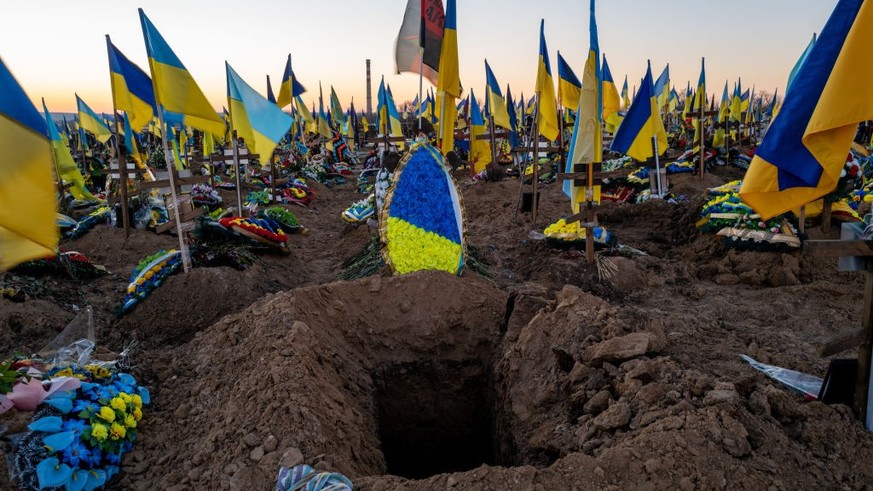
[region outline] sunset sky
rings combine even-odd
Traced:
[[[322,81],[327,95],[332,84],[346,107],[353,96],[358,111],[365,107],[365,59],[372,59],[373,94],[383,73],[399,104],[414,97],[419,87],[417,74],[394,74],[394,45],[407,0],[263,0],[166,1],[90,0],[86,2],[43,0],[6,6],[0,37],[0,55],[36,103],[43,96],[53,112],[74,112],[76,91],[95,111],[112,112],[104,33],[126,55],[148,72],[145,49],[136,8],[141,6],[189,70],[217,110],[226,105],[225,59],[254,87],[265,94],[265,77],[268,73],[277,92],[287,54],[292,53],[295,73],[308,90],[303,99],[309,103],[317,99],[318,82]],[[701,56],[706,56],[708,92],[720,95],[725,82],[742,77],[744,87],[755,85],[761,91],[783,90],[789,72],[814,32],[820,32],[837,0],[661,0],[601,0],[596,7],[601,49],[606,55],[619,89],[627,73],[630,86],[638,85],[650,58],[656,77],[669,61],[672,82],[681,93],[689,80],[696,85]],[[458,31],[462,84],[480,93],[485,84],[484,61],[486,57],[502,86],[510,83],[514,95],[532,95],[536,74],[539,20],[543,17],[554,74],[557,78],[556,53],[559,49],[580,77],[588,46],[588,0],[458,0]]]

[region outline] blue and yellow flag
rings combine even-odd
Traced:
[[[670,85],[669,62],[658,78],[654,83],[654,92],[658,105],[659,110],[663,109],[667,104],[669,97]]]
[[[292,117],[283,111],[275,104],[263,97],[241,78],[238,73],[226,62],[227,84],[227,95],[231,118],[231,125],[238,135],[244,137],[250,152],[259,154],[262,162],[269,162],[273,151],[278,143],[290,129],[294,121]]]
[[[627,110],[630,106],[630,98],[628,88],[628,80],[626,74],[624,81],[621,93],[622,105],[622,110]]]
[[[444,155],[454,149],[454,131],[458,113],[455,101],[461,94],[461,82],[459,76],[459,66],[456,15],[456,0],[447,0],[446,5],[443,37],[441,47],[436,96],[437,118],[440,123],[438,129],[438,138],[440,150]]]
[[[622,120],[619,112],[621,108],[621,100],[606,58],[604,54],[602,68],[602,88],[603,112],[603,119],[606,125],[606,131],[610,133],[615,133]]]
[[[494,123],[499,126],[506,129],[510,129],[511,127],[506,101],[502,93],[496,78],[486,59],[485,61],[486,75],[486,95],[488,103]]]
[[[735,86],[732,96],[730,108],[730,117],[732,121],[736,122],[740,122],[742,118],[742,97],[741,78]]]
[[[508,115],[510,124],[509,133],[509,141],[511,147],[516,147],[520,145],[520,141],[518,133],[518,115],[516,107],[512,98],[509,85],[507,85],[506,94],[506,99],[508,110]]]
[[[24,261],[53,255],[57,249],[59,237],[56,221],[57,206],[56,191],[53,181],[52,146],[47,136],[49,130],[46,123],[2,60],[0,60],[0,134],[0,153],[3,157],[0,161],[0,194],[0,271],[5,271]]]
[[[129,153],[136,163],[139,168],[146,168],[145,161],[137,143],[137,141],[128,116],[126,112],[124,115],[124,143]],[[206,145],[205,143],[207,135],[212,136],[208,133],[204,133],[204,155],[208,155],[212,153],[212,151],[206,153]]]
[[[78,111],[79,128],[91,132],[97,140],[104,144],[112,137],[112,133],[108,126],[104,123],[101,117],[97,116],[95,112],[76,94],[77,107]]]
[[[393,137],[403,137],[402,128],[398,111],[397,111],[395,102],[389,85],[386,85],[384,93],[386,99],[385,106],[386,104],[388,118],[390,129],[390,135]],[[394,144],[401,150],[405,148],[405,144],[402,142],[395,142]]]
[[[706,110],[706,92],[705,63],[705,59],[702,57],[701,66],[701,70],[696,91],[696,96],[695,96],[692,108],[699,113],[700,110]]]
[[[316,123],[312,114],[307,107],[300,96],[295,97],[296,104],[295,102],[296,109],[303,122],[305,123],[304,130],[306,132],[317,133],[317,128]]]
[[[553,80],[546,41],[544,34],[544,20],[541,20],[540,35],[539,57],[536,84],[539,134],[550,141],[556,140],[559,134],[559,125],[557,115],[557,110],[555,88],[554,80]]]
[[[156,115],[154,92],[151,79],[136,65],[132,62],[113,45],[108,35],[106,37],[114,105],[116,110],[125,112],[137,130],[140,130],[148,125]]]
[[[485,122],[472,89],[470,93],[471,100],[470,105],[470,118],[471,124],[470,141],[470,158],[473,163],[473,169],[476,174],[483,171],[492,160],[490,144],[488,140],[478,138],[486,133],[486,129]]]
[[[271,85],[270,76],[266,75],[267,97],[266,97],[269,102],[276,104],[276,99]]]
[[[644,161],[653,156],[653,139],[657,140],[658,152],[660,156],[667,148],[667,141],[666,134],[657,104],[651,70],[651,64],[649,63],[645,77],[623,122],[616,134],[611,145],[611,150],[625,154],[639,161]]]
[[[590,5],[590,46],[583,76],[582,88],[575,122],[569,148],[565,172],[572,172],[574,164],[590,164],[602,161],[602,115],[603,111],[602,96],[603,83],[600,62],[599,42],[597,32],[595,13],[595,1],[591,0]],[[586,193],[580,191],[588,186],[576,187],[573,181],[566,180],[563,185],[562,190],[571,199],[571,210],[578,211],[579,204],[587,199]],[[599,191],[595,189],[595,194]]]
[[[285,107],[292,102],[292,100],[306,92],[305,88],[297,79],[293,71],[291,57],[290,53],[287,59],[277,100],[277,104],[281,107]]]
[[[728,83],[726,80],[719,108],[719,113],[717,119],[720,127],[716,129],[713,140],[713,147],[721,147],[725,145],[725,138],[726,132],[723,124],[728,121],[730,114],[731,100],[729,96]]]
[[[332,118],[336,123],[338,128],[345,123],[346,121],[345,113],[342,107],[337,94],[333,86],[331,84],[330,105],[330,109]]]
[[[218,136],[223,135],[225,131],[225,124],[205,96],[191,75],[155,27],[140,8],[139,10],[140,18],[150,66],[156,103],[161,105],[164,110],[180,114],[183,118],[183,125],[210,132]]]
[[[834,190],[842,173],[859,122],[873,119],[873,94],[869,87],[873,66],[869,62],[869,47],[873,45],[873,4],[862,0],[840,0],[785,97],[782,109],[771,125],[746,174],[740,192],[741,198],[765,219],[775,216],[811,202]]]
[[[558,99],[562,107],[577,110],[579,103],[579,99],[582,89],[582,84],[572,69],[558,50],[557,57],[557,62],[559,75],[558,90]]]
[[[58,176],[62,181],[72,184],[70,191],[75,198],[81,200],[93,200],[94,196],[86,189],[84,179],[71,154],[70,150],[64,142],[49,112],[43,98],[42,102],[47,130],[46,136],[49,138],[54,156],[54,162]]]

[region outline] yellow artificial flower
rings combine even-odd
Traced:
[[[98,423],[93,425],[91,433],[92,436],[99,441],[103,441],[107,438],[108,434],[108,430],[106,426]]]
[[[125,427],[133,429],[137,427],[137,422],[136,418],[132,415],[128,415],[124,420],[124,423]]]
[[[68,367],[55,373],[54,376],[56,377],[73,376],[73,372],[72,372],[71,368]]]
[[[126,429],[121,425],[117,423],[112,423],[110,428],[111,440],[117,440],[125,437],[126,433]]]
[[[142,412],[140,408],[138,407],[134,409],[134,411],[132,413],[133,416],[136,421],[140,421],[142,417]]]
[[[142,407],[142,401],[141,397],[137,394],[133,394],[131,397],[131,400],[137,409]]]
[[[107,406],[102,406],[98,414],[99,417],[104,420],[111,423],[115,420],[115,411],[111,407]]]
[[[126,410],[126,404],[124,400],[120,397],[116,397],[110,400],[110,407],[117,410],[124,411]]]
[[[120,392],[118,397],[126,404],[128,404],[132,401],[132,397],[129,394],[124,392]]]

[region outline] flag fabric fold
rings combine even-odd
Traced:
[[[54,163],[58,176],[62,181],[72,184],[70,191],[74,198],[81,200],[92,200],[94,197],[85,186],[85,181],[71,154],[70,150],[64,142],[46,105],[43,98],[42,102],[47,131],[46,135],[49,139],[52,149],[54,157]]]
[[[152,121],[156,114],[155,99],[152,81],[146,73],[131,61],[112,44],[108,34],[106,37],[114,106],[116,111],[124,111],[136,129],[141,130]]]
[[[93,134],[97,140],[104,144],[112,137],[112,133],[110,129],[96,113],[76,94],[79,124],[80,128]]]
[[[459,74],[459,64],[456,19],[456,0],[447,0],[446,5],[443,37],[442,42],[437,85],[436,104],[439,124],[437,130],[440,149],[444,155],[454,149],[454,134],[458,111],[454,101],[461,96],[462,89]]]
[[[277,100],[278,107],[284,107],[291,103],[295,98],[306,92],[305,88],[297,79],[293,71],[291,56],[289,53],[287,60]]]
[[[491,114],[495,125],[507,129],[511,128],[506,100],[502,93],[496,78],[487,61],[485,59],[486,77],[486,95]]]
[[[0,152],[4,156],[0,161],[0,252],[0,271],[5,271],[22,262],[54,254],[57,249],[59,237],[56,221],[57,204],[52,175],[52,147],[47,135],[48,131],[46,120],[38,111],[2,60],[0,59],[0,133]]]
[[[739,195],[765,220],[813,201],[834,190],[842,173],[859,122],[873,119],[873,96],[868,85],[873,72],[873,66],[867,62],[869,46],[873,45],[873,4],[860,0],[839,0],[821,34],[802,65],[785,97],[782,107],[757,150],[744,179]]]
[[[492,160],[491,148],[488,140],[478,138],[486,133],[486,127],[484,119],[473,91],[471,88],[470,95],[470,115],[471,127],[470,136],[471,140],[470,145],[470,158],[473,163],[473,169],[476,174],[483,171]]]
[[[575,110],[579,104],[579,99],[582,89],[582,84],[572,69],[563,57],[559,51],[557,55],[557,61],[559,78],[558,87],[558,98],[562,107],[573,109]]]

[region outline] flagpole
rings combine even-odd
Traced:
[[[659,151],[658,146],[657,135],[652,137],[653,150],[655,162],[656,174],[656,180],[657,184],[656,188],[658,193],[658,198],[663,198],[663,190],[661,181],[660,177],[661,177],[659,157]],[[701,137],[702,140],[702,134]]]
[[[162,146],[164,150],[165,162],[168,172],[170,184],[171,198],[173,205],[173,211],[182,259],[183,268],[183,272],[186,273],[191,269],[189,253],[182,228],[182,224],[180,219],[179,204],[176,185],[174,163],[171,149],[169,148],[167,136],[169,130],[165,123],[162,104],[158,103],[157,107],[159,122],[162,132]]]
[[[418,129],[420,133],[422,129],[422,115],[423,111],[420,110],[422,102],[423,86],[423,62],[424,50],[423,46],[420,46],[420,55],[419,78],[419,94],[418,98],[419,102],[418,119]],[[422,36],[424,35],[422,32]]]
[[[237,131],[233,129],[232,134],[232,144],[233,160],[235,176],[236,191],[239,216],[243,217],[245,216],[244,209],[244,204],[242,199],[240,170],[239,149]]]

